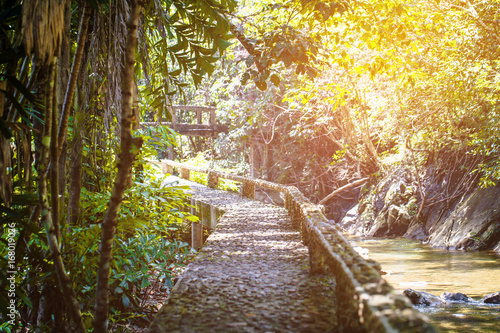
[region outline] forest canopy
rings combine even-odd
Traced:
[[[476,186],[495,186],[500,178],[500,0],[331,1],[303,0],[171,0],[139,1],[13,0],[0,3],[0,220],[2,224],[1,267],[16,270],[16,295],[0,294],[0,318],[8,318],[10,301],[15,299],[16,321],[6,321],[0,328],[12,332],[22,329],[81,331],[124,331],[126,322],[147,323],[155,313],[147,299],[152,290],[165,290],[190,254],[185,228],[197,217],[191,217],[182,186],[164,186],[154,163],[170,151],[178,160],[215,164],[220,168],[299,187],[313,202],[320,202],[328,193],[354,179],[375,178],[399,165],[407,165],[418,179],[429,176],[420,169],[435,164],[437,171],[461,169],[466,183]],[[170,120],[169,106],[178,104],[216,107],[217,123],[229,125],[229,133],[209,138],[189,139],[166,127],[146,128],[139,123]],[[8,290],[8,269],[2,269],[0,287]],[[423,189],[414,190],[420,203],[426,202]],[[192,114],[177,115],[184,121],[194,121]]]

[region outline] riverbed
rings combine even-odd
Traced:
[[[442,332],[500,332],[500,305],[490,305],[479,302],[486,294],[500,291],[500,255],[493,252],[473,252],[451,251],[431,248],[416,241],[407,239],[362,239],[350,238],[351,243],[361,255],[370,257],[380,263],[383,271],[387,273],[384,277],[395,289],[401,292],[405,289],[409,288],[419,291],[424,291],[439,296],[444,292],[461,292],[477,301],[472,303],[456,303],[443,307],[416,307],[421,311],[425,313]]]

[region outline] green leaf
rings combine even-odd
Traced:
[[[232,43],[226,40],[219,38],[216,40],[217,46],[218,48],[220,53],[223,53],[225,49],[227,49]]]
[[[24,84],[15,77],[10,75],[0,74],[0,76],[2,76],[7,79],[7,81],[11,84],[25,96],[31,103],[35,103],[36,98],[35,97],[28,89]]]
[[[119,286],[123,287],[124,288],[128,287],[127,286],[127,281],[128,280],[124,279],[120,282]]]
[[[122,297],[122,301],[125,308],[128,308],[129,307],[131,302],[130,301],[129,297],[125,294],[123,294]]]
[[[211,49],[202,47],[198,47],[197,50],[198,51],[202,54],[205,55],[209,56],[213,54],[215,52]]]
[[[180,68],[171,72],[168,72],[168,75],[171,76],[177,76],[181,74],[182,70]]]
[[[165,281],[164,285],[169,288],[172,288],[173,286],[172,280],[170,278],[166,278]]]
[[[0,88],[0,92],[4,93],[7,98],[12,102],[14,106],[19,112],[19,113],[24,121],[30,126],[31,126],[31,123],[28,118],[29,118],[29,114],[27,113],[25,109],[13,95],[9,92],[5,90],[1,89]]]
[[[186,217],[186,221],[187,220],[191,222],[199,222],[199,218],[198,217],[193,215],[190,215]]]
[[[203,78],[202,76],[198,74],[192,73],[192,77],[195,85],[197,87],[199,86]]]
[[[141,289],[143,289],[150,285],[151,283],[147,280],[149,279],[143,279],[141,285]]]
[[[12,133],[10,128],[4,121],[0,116],[0,131],[4,137],[5,139],[9,139],[12,137]]]
[[[169,51],[174,52],[174,53],[184,49],[183,43],[178,43],[170,47],[168,47],[168,49]]]
[[[197,60],[197,65],[201,67],[205,72],[209,74],[213,73],[213,72],[215,68],[213,65],[206,61],[204,57],[199,57]]]
[[[245,72],[242,76],[241,80],[241,84],[244,85],[247,83],[250,78],[250,74],[247,72]]]
[[[204,56],[203,59],[210,63],[213,63],[218,61],[219,59],[220,61],[220,57],[210,56]]]
[[[271,82],[276,86],[279,86],[280,82],[280,78],[275,74],[272,74],[270,77]]]
[[[267,83],[264,81],[256,81],[255,84],[259,90],[263,91],[267,89]]]

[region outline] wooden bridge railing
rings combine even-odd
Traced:
[[[285,206],[295,227],[300,228],[303,240],[309,249],[310,265],[311,274],[333,274],[336,280],[337,314],[338,329],[345,332],[436,332],[428,318],[416,310],[405,296],[397,294],[393,288],[381,277],[379,264],[374,261],[362,258],[352,247],[337,227],[330,224],[324,216],[319,207],[310,202],[295,186],[285,186],[262,180],[239,176],[223,172],[195,167],[168,160],[162,160],[163,171],[172,174],[175,168],[182,179],[190,180],[190,171],[207,174],[207,182],[209,187],[218,188],[220,178],[241,182],[242,186],[241,194],[246,197],[254,199],[256,187],[279,191],[285,195]]]
[[[216,107],[191,106],[185,105],[176,105],[168,107],[169,112],[173,123],[177,123],[177,117],[175,111],[185,110],[186,111],[192,111],[196,113],[197,124],[202,124],[202,113],[209,113],[207,124],[211,125],[215,125],[215,115]]]
[[[175,105],[167,108],[170,115],[171,121],[169,122],[141,122],[141,127],[146,127],[164,125],[169,126],[182,135],[197,136],[207,137],[216,136],[219,132],[228,133],[228,125],[221,125],[216,123],[216,108],[214,107],[195,106],[183,105]],[[179,123],[176,111],[188,111],[196,113],[196,124],[186,123]],[[203,123],[203,114],[208,114],[206,123]]]

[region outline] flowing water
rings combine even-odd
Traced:
[[[419,291],[424,291],[439,296],[444,292],[461,292],[474,299],[473,303],[455,303],[442,307],[416,307],[421,311],[425,313],[442,332],[500,332],[500,305],[489,305],[479,301],[486,295],[500,290],[500,255],[490,252],[463,252],[434,249],[413,240],[403,239],[363,239],[351,238],[351,243],[362,256],[367,256],[379,262],[383,271],[388,273],[383,277],[397,290],[401,292],[405,289],[410,288]]]

